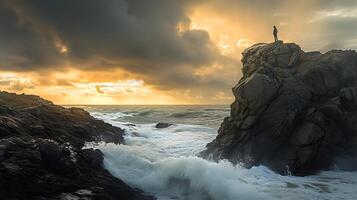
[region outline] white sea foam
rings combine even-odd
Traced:
[[[216,129],[203,126],[176,124],[168,128],[156,129],[154,123],[146,124],[127,125],[128,122],[118,120],[118,116],[125,116],[117,113],[106,114],[96,113],[96,117],[103,119],[108,122],[125,129],[127,133],[125,137],[126,145],[117,145],[110,143],[90,144],[86,146],[98,148],[104,153],[104,165],[113,175],[121,179],[130,185],[141,189],[146,192],[154,195],[160,200],[176,199],[181,200],[233,200],[240,199],[244,200],[267,199],[289,199],[294,200],[309,199],[332,199],[351,200],[357,198],[357,173],[337,171],[325,172],[318,175],[305,177],[281,176],[262,166],[246,169],[239,166],[233,166],[230,162],[223,161],[216,163],[199,158],[194,156],[204,148],[205,144],[212,140],[216,134]]]

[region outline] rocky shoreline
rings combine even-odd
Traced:
[[[204,157],[216,160],[227,159],[235,163],[242,163],[248,167],[264,164],[280,174],[306,175],[313,174],[321,170],[328,170],[336,168],[344,170],[357,170],[357,53],[353,51],[333,50],[323,54],[319,52],[304,52],[297,44],[279,41],[269,44],[261,43],[253,45],[243,52],[243,77],[232,90],[236,100],[232,103],[230,116],[225,118],[219,129],[217,136],[200,155]]]
[[[130,187],[120,180],[112,176],[103,166],[103,155],[99,150],[91,149],[83,149],[84,143],[101,141],[119,144],[124,142],[123,135],[125,131],[121,129],[94,118],[87,112],[79,108],[65,108],[54,104],[37,96],[0,92],[0,193],[1,199],[21,200],[38,199],[114,199],[129,199],[138,200],[155,198],[145,195],[141,191]]]

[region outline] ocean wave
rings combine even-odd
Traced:
[[[131,146],[100,143],[95,147],[100,149],[104,154],[104,165],[113,175],[121,179],[132,186],[137,187],[147,192],[155,195],[160,200],[176,199],[183,200],[204,200],[208,199],[215,200],[231,200],[242,199],[247,200],[268,199],[290,199],[294,200],[307,199],[311,200],[324,199],[352,199],[356,196],[355,186],[357,177],[356,173],[340,172],[324,172],[324,174],[308,177],[304,177],[280,176],[267,168],[262,166],[246,169],[238,165],[234,166],[225,160],[218,163],[209,161],[192,156],[186,156],[162,158],[161,155],[156,155],[151,152],[139,147]],[[344,183],[342,181],[341,176],[343,176]]]
[[[147,110],[149,111],[142,111],[137,114],[137,115],[142,116],[147,116],[152,114],[156,112],[152,110]]]
[[[98,147],[104,154],[104,165],[113,175],[120,178],[133,187],[138,187],[143,190],[156,195],[160,199],[173,199],[206,200],[206,199],[219,200],[224,199],[228,200],[239,199],[266,199],[271,197],[259,191],[257,187],[239,177],[243,174],[236,171],[240,167],[235,167],[227,162],[216,163],[207,161],[196,157],[191,157],[167,158],[157,161],[153,161],[148,157],[143,156],[141,150],[124,145],[106,144],[98,144]],[[231,185],[226,184],[231,182]]]
[[[231,110],[228,108],[207,108],[202,110],[207,111],[215,111],[224,112],[228,112]]]
[[[199,158],[194,155],[204,149],[205,145],[216,136],[216,128],[193,124],[197,122],[192,118],[184,117],[179,119],[189,119],[190,124],[173,123],[175,124],[167,128],[157,129],[152,122],[147,123],[144,118],[148,118],[152,121],[159,121],[151,117],[138,116],[129,112],[129,114],[118,112],[99,112],[90,114],[107,122],[124,129],[126,133],[125,137],[126,145],[117,145],[109,143],[87,144],[87,148],[91,147],[100,149],[104,155],[104,165],[109,172],[132,186],[154,195],[160,200],[234,200],[238,199],[247,200],[263,199],[274,200],[282,199],[297,200],[336,200],[353,200],[357,195],[357,173],[337,171],[323,172],[319,175],[304,177],[282,176],[262,166],[245,169],[238,165],[234,166],[230,162],[222,161],[217,163]],[[187,113],[186,109],[169,113],[166,108],[165,112],[159,111],[154,115],[160,116],[160,121],[172,119],[168,115],[180,113]],[[218,118],[219,113],[209,111],[201,115],[218,114],[211,116]],[[208,118],[198,118],[206,123],[210,123]],[[138,121],[146,123],[136,123]]]
[[[150,123],[165,122],[179,124],[194,124],[205,125],[211,127],[218,128],[223,118],[229,114],[229,112],[225,106],[214,106],[210,107],[206,106],[130,106],[104,107],[97,106],[95,107],[86,108],[91,112],[91,114],[95,117],[102,119],[103,118],[108,119],[110,118],[114,121],[120,121],[124,122],[133,123],[145,124]]]
[[[202,115],[204,114],[204,113],[200,111],[196,111],[192,112],[193,111],[190,111],[186,112],[179,112],[171,114],[169,117],[180,118],[184,118],[189,117],[187,118],[203,117]]]

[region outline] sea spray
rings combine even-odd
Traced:
[[[147,192],[157,196],[159,200],[176,199],[188,199],[203,200],[207,199],[218,200],[223,199],[227,200],[244,199],[321,199],[352,199],[356,194],[355,187],[357,175],[351,172],[324,172],[320,175],[305,177],[282,176],[274,172],[263,166],[254,167],[249,170],[238,165],[234,166],[227,161],[215,162],[208,161],[194,156],[184,157],[186,156],[163,158],[158,160],[159,155],[152,154],[152,151],[145,151],[144,149],[126,145],[118,145],[110,143],[100,143],[98,144],[88,144],[88,147],[94,147],[100,149],[104,154],[104,165],[113,175],[120,178],[131,186],[139,188]]]
[[[167,198],[184,199],[260,199],[270,199],[271,197],[268,193],[264,193],[259,191],[260,184],[252,184],[249,179],[245,180],[241,177],[247,177],[250,171],[239,166],[233,166],[231,163],[223,161],[219,163],[211,162],[194,156],[186,157],[170,157],[155,161],[148,155],[152,152],[146,153],[142,152],[143,149],[121,145],[100,143],[96,147],[105,154],[104,165],[113,175],[119,177],[131,186],[138,187],[146,191],[154,194],[163,199]],[[259,178],[255,177],[253,182],[266,182],[265,177],[264,175]],[[264,167],[259,168],[266,173],[273,173]]]
[[[125,145],[117,145],[109,143],[87,144],[87,148],[92,147],[100,149],[104,154],[104,165],[112,174],[134,187],[140,188],[146,192],[154,195],[160,200],[199,200],[274,199],[290,199],[295,200],[306,199],[310,200],[325,199],[354,199],[357,195],[357,173],[338,171],[323,172],[317,175],[304,177],[282,176],[273,172],[264,166],[259,166],[247,169],[238,165],[234,166],[227,161],[215,162],[205,160],[194,156],[204,148],[205,144],[213,139],[216,134],[216,128],[208,126],[194,124],[194,118],[191,124],[183,124],[178,121],[171,127],[160,129],[155,128],[155,122],[145,123],[138,123],[134,120],[129,120],[125,116],[136,117],[128,108],[124,114],[120,110],[107,112],[103,110],[95,113],[95,117],[102,119],[116,126],[126,129]],[[173,122],[173,119],[155,117],[157,121]],[[170,116],[161,112],[160,116]],[[128,123],[133,124],[128,127]]]

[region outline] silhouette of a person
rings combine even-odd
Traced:
[[[273,33],[275,41],[275,42],[278,41],[278,31],[275,25],[273,28]]]

